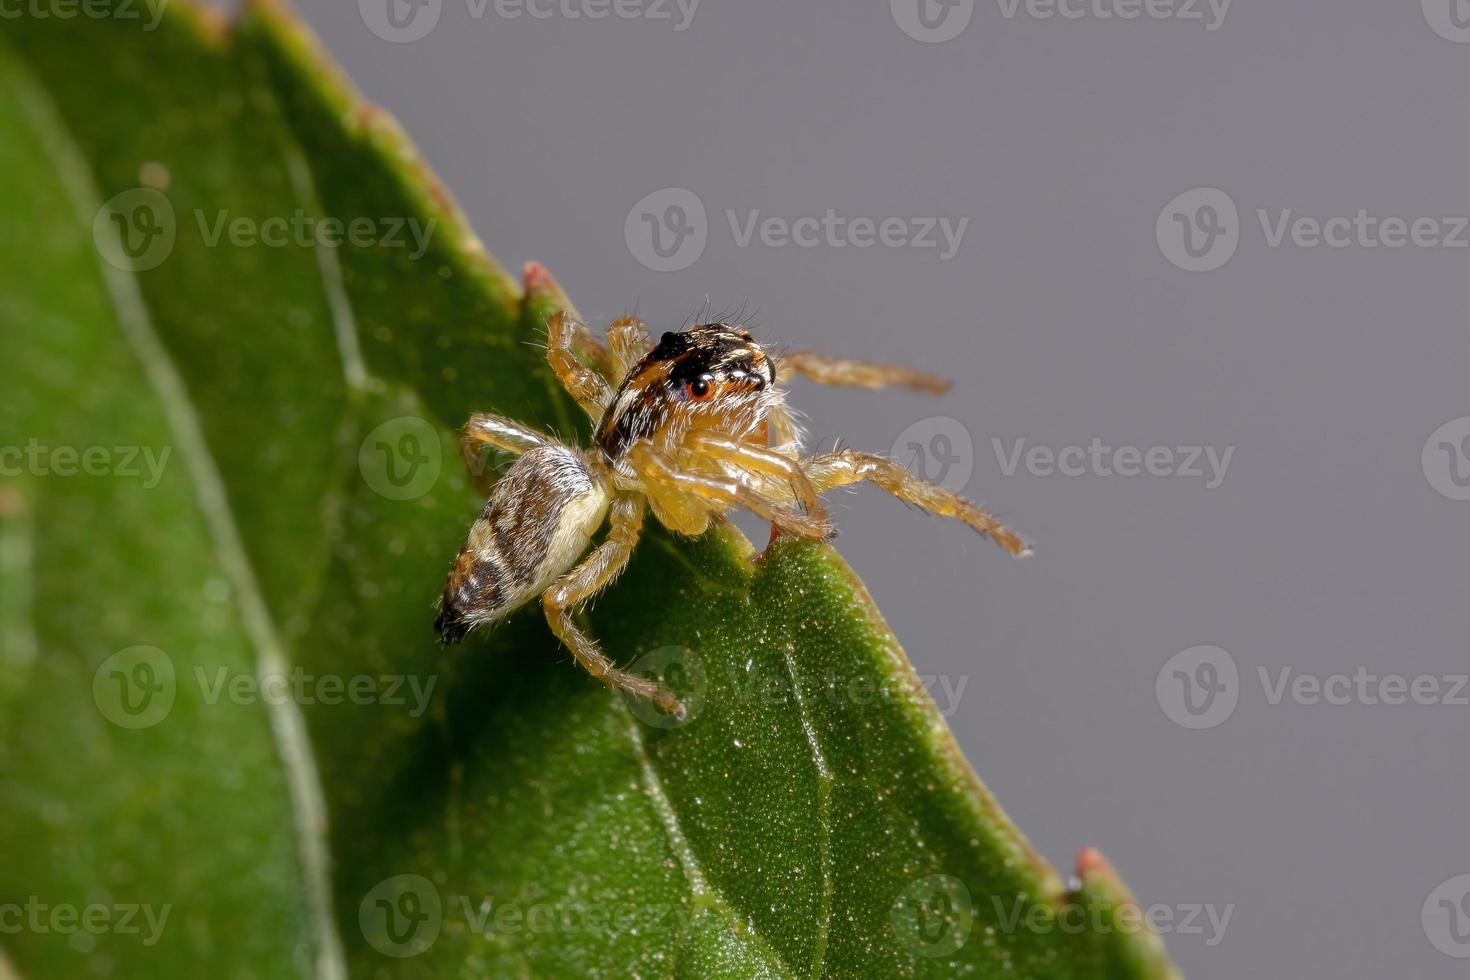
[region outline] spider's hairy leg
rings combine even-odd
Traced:
[[[893,386],[909,388],[937,395],[945,393],[950,387],[950,381],[934,375],[901,365],[836,358],[810,351],[787,352],[779,358],[779,371],[790,371],[822,384],[855,386],[873,389]]]
[[[1022,557],[1031,555],[1031,549],[1023,540],[980,507],[947,489],[916,476],[894,461],[881,456],[849,450],[842,450],[804,460],[802,465],[814,485],[822,490],[869,481],[898,498],[939,516],[952,517],[962,521],[978,532],[989,537],[1013,556]]]
[[[647,440],[641,440],[629,448],[626,458],[643,479],[650,501],[660,519],[675,532],[691,535],[702,533],[707,527],[711,517],[738,505],[788,532],[804,537],[825,538],[832,536],[832,527],[824,518],[799,512],[787,502],[769,495],[750,485],[730,476],[710,476],[685,469]]]
[[[577,626],[572,617],[576,609],[611,583],[626,566],[639,539],[645,504],[640,496],[625,493],[614,500],[609,510],[609,530],[605,541],[580,564],[564,575],[542,594],[542,602],[547,620],[553,632],[572,653],[577,662],[592,676],[616,689],[627,691],[653,702],[662,710],[677,717],[683,717],[684,705],[674,694],[658,682],[625,672],[614,665],[591,636]]]
[[[592,350],[588,355],[595,363],[599,358],[605,363],[608,359],[607,351],[591,336],[584,324],[563,309],[555,313],[548,319],[548,363],[565,389],[594,421],[600,418],[614,394],[606,377],[598,371],[584,365],[577,355]]]
[[[685,444],[686,451],[706,456],[735,468],[775,479],[788,486],[794,499],[801,503],[807,514],[823,523],[827,521],[826,510],[814,487],[796,459],[769,449],[751,445],[716,433],[706,431],[691,434]]]
[[[634,317],[624,317],[610,324],[606,332],[610,353],[610,367],[609,380],[615,384],[619,383],[653,346],[644,322]]]
[[[473,483],[482,495],[487,495],[494,481],[486,477],[488,469],[480,447],[487,446],[517,455],[554,443],[548,437],[514,421],[488,414],[474,414],[461,429],[460,444],[461,454]]]

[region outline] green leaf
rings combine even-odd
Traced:
[[[0,505],[0,905],[36,906],[38,918],[0,940],[21,976],[893,977],[898,976],[1173,977],[1172,969],[1110,869],[1089,851],[1073,892],[1032,851],[975,777],[858,580],[829,546],[782,540],[761,555],[729,528],[690,542],[650,532],[627,574],[599,600],[589,624],[618,661],[671,657],[670,681],[703,687],[682,727],[609,692],[574,667],[532,608],[446,652],[432,638],[433,600],[479,503],[458,462],[454,431],[472,411],[498,411],[580,441],[587,429],[539,357],[544,315],[567,300],[539,267],[520,285],[498,268],[393,122],[358,99],[283,8],[258,2],[236,29],[176,2],[152,31],[109,1],[105,17],[4,20],[0,47],[0,261],[18,271],[0,291],[0,446],[9,449]],[[398,232],[406,247],[375,237],[326,248],[291,230],[280,247],[240,239],[233,225],[299,216]],[[52,913],[91,906],[111,916],[96,934]],[[998,557],[976,574],[1005,573]],[[137,933],[119,922],[134,905]]]

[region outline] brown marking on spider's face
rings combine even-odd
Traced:
[[[596,442],[610,460],[618,458],[638,438],[676,441],[691,430],[712,429],[743,439],[764,425],[765,400],[775,383],[775,363],[745,329],[718,323],[699,325],[682,332],[665,332],[658,345],[630,370],[597,427]]]

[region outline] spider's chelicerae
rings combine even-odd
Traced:
[[[908,368],[793,352],[776,357],[739,326],[711,322],[664,335],[656,345],[636,318],[613,322],[604,345],[570,314],[557,313],[548,322],[548,362],[565,388],[596,422],[595,445],[589,452],[569,447],[513,421],[490,415],[474,415],[464,427],[460,446],[473,475],[480,472],[479,451],[487,445],[519,456],[494,486],[449,574],[435,627],[444,643],[458,642],[471,629],[506,615],[539,594],[551,629],[589,673],[613,687],[650,699],[666,712],[681,715],[679,699],[656,681],[620,670],[572,617],[577,608],[608,585],[625,567],[637,543],[646,509],[676,534],[699,535],[716,517],[743,506],[785,533],[824,538],[833,532],[819,492],[865,480],[934,514],[957,518],[1018,557],[1030,553],[1024,542],[978,506],[881,456],[848,450],[805,456],[777,378],[796,373],[818,382],[876,387],[896,385],[941,393],[947,382]],[[604,520],[609,525],[605,540],[578,565]]]

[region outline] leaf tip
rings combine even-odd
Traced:
[[[1116,877],[1116,873],[1107,859],[1096,847],[1089,846],[1081,849],[1076,856],[1076,875],[1083,880],[1103,874]]]
[[[533,260],[525,263],[522,269],[524,298],[527,304],[547,305],[553,309],[575,311],[570,299],[550,271],[541,263]]]

